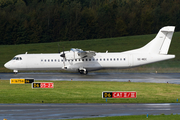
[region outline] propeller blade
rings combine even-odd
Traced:
[[[59,56],[62,57],[63,57],[63,62],[65,68],[65,66],[66,56],[64,51],[64,47],[63,49],[63,53]]]
[[[60,56],[64,58],[65,58],[64,48],[63,47],[63,52]]]
[[[65,58],[63,58],[63,63],[65,68]]]
[[[58,42],[58,53],[60,53],[59,44]]]

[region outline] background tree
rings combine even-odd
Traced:
[[[80,40],[100,38],[118,37],[128,35],[132,35],[147,34],[156,33],[162,26],[172,25],[176,26],[176,31],[180,30],[180,0],[167,1],[169,0],[0,0],[0,44],[25,44],[32,43],[51,42],[73,40]]]

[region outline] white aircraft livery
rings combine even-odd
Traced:
[[[175,58],[175,55],[169,55],[167,54],[170,46],[171,41],[174,31],[175,27],[173,26],[168,26],[161,28],[158,33],[154,39],[144,46],[138,49],[131,50],[123,52],[115,52],[111,53],[107,51],[104,53],[99,53],[92,51],[84,51],[80,49],[75,49],[73,48],[69,51],[64,51],[59,54],[60,53],[52,54],[26,54],[28,53],[16,55],[15,57],[4,65],[6,68],[11,69],[16,73],[20,70],[66,70],[71,71],[78,72],[81,74],[87,74],[89,70],[90,71],[98,70],[103,69],[122,68],[126,68],[138,66],[156,62],[170,59]]]

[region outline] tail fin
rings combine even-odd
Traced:
[[[141,49],[145,52],[146,50],[146,52],[148,51],[149,53],[162,54],[167,54],[170,46],[171,41],[174,31],[175,27],[173,26],[169,26],[161,28],[155,38],[143,47],[141,48],[139,49]]]
[[[160,53],[158,54],[167,54],[171,43],[171,41],[175,28],[174,26],[169,27],[171,26],[167,27],[163,27],[165,28],[161,30],[161,34],[162,32],[165,36],[164,41],[161,48],[160,49]]]
[[[167,26],[162,28],[161,28],[155,38],[147,44],[141,48],[133,50],[127,51],[125,52],[132,53],[148,53],[157,54],[166,55],[168,52],[170,45],[171,41],[175,28],[175,26]]]

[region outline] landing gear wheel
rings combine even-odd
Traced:
[[[80,69],[78,70],[80,74],[82,74],[87,75],[88,73],[89,72],[85,69]]]
[[[87,69],[85,72],[84,70],[84,75],[87,75],[88,73]]]
[[[16,75],[18,72],[18,70],[13,70],[13,71]]]

